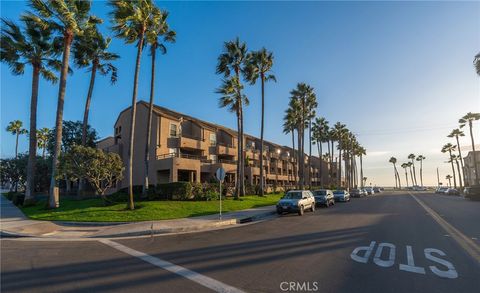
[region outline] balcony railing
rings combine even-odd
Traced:
[[[196,140],[202,141],[206,140],[203,137],[187,133],[183,133],[182,132],[181,137],[183,137]]]
[[[237,164],[237,162],[238,161],[234,160],[218,159],[217,161],[218,163],[231,164]]]
[[[225,147],[230,148],[234,148],[236,147],[232,144],[225,143],[223,142],[219,142],[217,141],[216,145]]]
[[[167,154],[158,155],[157,157],[157,160],[163,159],[176,157],[179,158],[191,159],[195,160],[199,160],[203,161],[208,159],[207,158],[206,156],[202,156],[187,154],[171,153],[169,153]]]

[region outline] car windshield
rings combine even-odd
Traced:
[[[359,190],[357,189],[351,189],[351,192],[359,192]]]
[[[341,190],[336,190],[332,192],[335,194],[340,194],[340,195],[345,193],[345,191]]]
[[[302,193],[300,192],[289,192],[282,198],[287,199],[301,199],[302,197]]]
[[[323,196],[327,194],[328,193],[324,190],[316,190],[318,191],[314,191],[314,195],[317,196]]]

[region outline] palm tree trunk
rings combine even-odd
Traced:
[[[395,168],[395,164],[394,167],[394,172],[395,184],[395,188],[398,188],[397,179],[397,174]]]
[[[135,69],[134,78],[134,82],[132,98],[131,120],[130,123],[129,143],[128,156],[128,166],[127,170],[128,186],[129,200],[128,207],[131,211],[135,209],[134,201],[133,186],[133,165],[134,147],[134,143],[136,112],[137,93],[138,87],[138,77],[140,69],[141,60],[141,56],[143,48],[144,34],[144,29],[140,36],[137,48],[136,64]]]
[[[413,173],[412,168],[411,166],[409,167],[411,180],[412,186],[415,184],[414,181]]]
[[[237,105],[237,108],[237,137],[237,161],[236,176],[237,176],[235,184],[235,191],[234,195],[235,199],[239,199],[240,193],[240,182],[241,174],[240,170],[241,166],[241,133],[240,128],[241,130],[241,124],[240,119],[241,121],[240,115],[240,111],[238,107]],[[262,158],[263,160],[263,154],[261,154]]]
[[[363,172],[363,161],[362,159],[363,155],[360,155],[360,167],[361,185],[362,189],[364,187],[363,178],[364,177]]]
[[[462,178],[461,174],[460,165],[457,159],[456,162],[457,167],[459,182],[460,190],[462,190],[463,189]]]
[[[420,173],[421,185],[423,188],[423,160],[424,159],[420,160]]]
[[[456,137],[457,145],[459,156],[461,167],[463,178],[464,186],[468,186],[467,185],[465,174],[465,171],[463,159],[460,146],[459,141],[458,135],[454,136]]]
[[[398,181],[398,185],[400,190],[401,188],[401,182],[399,174],[397,168],[396,170],[396,165],[394,164],[395,171],[397,175]]]
[[[261,156],[260,165],[260,196],[264,196],[264,178],[263,159],[264,139],[264,80],[265,78],[263,72],[261,74],[261,124],[261,128],[260,149]]]
[[[474,139],[473,134],[473,123],[470,119],[469,123],[469,127],[471,139],[473,154],[473,160],[475,172],[475,182],[476,184],[480,184],[479,169],[478,171],[477,157],[475,149]]]
[[[416,177],[416,171],[414,161],[414,159],[412,159],[413,172],[415,185],[418,185]]]
[[[322,180],[323,170],[322,172],[323,167],[322,146],[322,144],[320,140],[319,139],[318,143],[319,159],[320,163],[318,175],[319,183],[320,186],[323,186],[323,178]]]
[[[29,153],[27,171],[27,182],[25,194],[24,205],[27,205],[33,202],[34,198],[35,185],[34,178],[36,161],[37,143],[36,125],[37,115],[38,92],[39,84],[39,80],[40,70],[39,66],[33,66],[32,84],[32,88],[30,110],[30,119],[29,142]]]
[[[62,137],[63,115],[65,94],[66,88],[67,77],[69,66],[69,61],[71,45],[73,38],[73,32],[66,32],[64,36],[64,43],[61,72],[60,79],[58,99],[56,116],[55,131],[55,145],[52,162],[51,179],[49,197],[49,208],[59,208],[59,197],[58,182],[55,177],[57,172],[58,159],[61,151]]]
[[[298,160],[298,173],[299,180],[298,184],[300,189],[303,189],[303,176],[302,178],[304,167],[304,162],[302,162],[302,138],[303,133],[300,126],[299,126],[297,130],[298,136],[297,134],[298,146],[298,154],[297,152]]]
[[[339,142],[339,154],[338,171],[338,186],[341,187],[342,183],[342,152],[341,145]]]
[[[95,80],[98,63],[95,60],[92,64],[91,74],[88,92],[86,101],[85,105],[83,122],[82,129],[82,146],[86,146],[87,134],[88,120],[89,116],[89,112],[93,91]],[[80,178],[78,183],[78,187],[77,196],[81,196],[84,190],[85,181],[84,178]]]
[[[293,128],[291,132],[292,136],[292,156],[291,156],[293,163],[292,161],[293,169],[293,173],[294,183],[296,187],[297,185],[297,173],[295,153],[295,143],[294,130]]]
[[[153,106],[154,100],[154,92],[155,74],[156,52],[156,46],[153,46],[151,52],[151,75],[150,92],[149,111],[148,111],[146,140],[145,155],[144,159],[145,163],[145,174],[143,187],[142,192],[143,197],[147,197],[147,191],[149,187],[149,167],[150,155],[151,141],[152,133],[151,135],[152,127]]]
[[[308,167],[308,176],[309,188],[311,188],[312,184],[312,170],[311,165],[312,147],[312,140],[311,133],[312,135],[311,126],[311,117],[309,120],[309,150]]]
[[[332,175],[332,171],[331,162],[332,162],[331,157],[330,140],[327,140],[328,154],[330,159],[327,161],[329,161],[328,164],[328,173],[330,178],[329,179],[329,183],[331,180]]]
[[[45,159],[45,155],[46,147],[43,147],[42,150],[42,155],[43,159]]]
[[[20,131],[19,129],[16,133],[16,141],[15,154],[15,158],[18,158],[18,149],[19,135],[19,131]]]
[[[456,179],[456,175],[454,165],[453,163],[451,149],[449,152],[451,165],[452,169],[453,176],[454,182],[454,187],[456,190],[457,186]]]
[[[408,178],[408,176],[406,168],[404,168],[405,172],[406,183],[406,187],[409,187]]]

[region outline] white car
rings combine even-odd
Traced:
[[[348,191],[344,190],[334,190],[333,192],[334,196],[334,200],[337,202],[349,202],[350,200],[350,195]]]

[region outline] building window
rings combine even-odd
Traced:
[[[170,123],[169,136],[172,137],[178,137],[178,134],[177,125],[172,123],[171,125]]]
[[[214,133],[210,133],[210,146],[216,146],[217,142],[216,138],[216,134]]]

